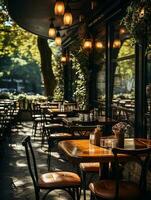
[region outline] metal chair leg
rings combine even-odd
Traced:
[[[85,172],[81,170],[82,186],[83,190],[83,192],[84,200],[86,200],[86,173]]]
[[[51,154],[51,148],[49,142],[48,143],[48,171],[50,171],[50,166]]]
[[[79,200],[80,200],[80,197],[79,188],[76,188],[76,199]]]

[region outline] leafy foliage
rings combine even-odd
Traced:
[[[41,82],[40,69],[39,65],[40,61],[39,53],[37,47],[37,37],[34,35],[26,31],[19,27],[16,23],[11,20],[4,5],[2,1],[1,0],[0,9],[0,33],[1,31],[0,39],[0,82],[2,83],[3,79],[20,79],[25,83],[26,81],[25,87],[25,91],[28,91],[41,92]]]
[[[126,15],[125,16],[122,21],[122,22],[130,33],[135,41],[140,42],[145,41],[143,40],[147,41],[148,48],[151,42],[151,36],[150,38],[151,29],[151,1],[149,0],[134,0],[136,1],[131,1],[131,4],[128,6]]]
[[[71,50],[71,58],[73,66],[73,98],[78,102],[81,107],[88,104],[88,94],[87,90],[88,80],[88,68],[87,70],[88,62],[88,57],[85,53],[80,46],[81,41],[75,41],[77,42],[72,45],[73,47]]]
[[[49,41],[49,45],[51,48],[53,54],[52,55],[52,66],[53,72],[55,76],[55,78],[57,82],[57,83],[56,87],[54,91],[54,95],[53,98],[58,101],[59,101],[63,100],[64,94],[64,87],[63,70],[63,64],[62,66],[60,61],[61,53],[61,49],[55,45],[56,44],[52,41]]]
[[[135,61],[134,56],[133,58],[135,52],[135,48],[131,45],[132,43],[132,39],[128,39],[124,41],[119,51],[118,55],[118,59],[128,56],[131,56],[126,59],[117,61],[117,64],[115,76],[114,91],[114,93],[119,95],[119,93],[131,93],[131,96],[134,96],[134,85],[135,67]]]
[[[24,59],[25,58],[29,60],[27,61],[33,61],[33,60],[37,63],[41,62],[40,61],[40,58],[38,50],[36,46],[37,44],[37,37],[21,28],[13,21],[11,19],[9,16],[5,6],[4,6],[1,1],[0,8],[0,29],[1,33],[0,38],[0,57],[6,56],[10,56],[14,55]]]

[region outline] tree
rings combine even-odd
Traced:
[[[17,63],[20,65],[21,59],[25,65],[31,63],[32,67],[35,62],[35,67],[39,67],[39,66],[41,62],[41,71],[43,75],[44,84],[45,88],[45,92],[46,96],[53,96],[53,92],[56,83],[55,78],[53,74],[51,61],[51,57],[52,55],[51,50],[49,47],[46,39],[38,38],[38,47],[37,44],[37,36],[34,35],[26,31],[19,27],[16,23],[11,20],[8,14],[4,1],[1,1],[0,8],[0,33],[1,31],[0,40],[0,61],[1,61],[0,65],[1,71],[3,67],[4,68],[2,60],[11,60],[12,63],[12,58],[19,58],[20,62]],[[9,67],[7,71],[11,70]],[[0,75],[3,76],[3,72]],[[13,66],[12,64],[11,69]]]
[[[44,80],[45,92],[47,97],[48,96],[53,97],[53,93],[56,85],[56,81],[52,70],[52,64],[51,60],[52,56],[52,52],[48,45],[48,44],[47,40],[42,38],[38,37],[38,48],[40,53],[41,59],[41,68]]]

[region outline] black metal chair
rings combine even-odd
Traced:
[[[147,171],[149,166],[150,160],[151,148],[147,148],[135,150],[129,150],[123,149],[115,148],[111,151],[113,151],[114,157],[115,177],[115,179],[111,180],[100,180],[89,184],[89,188],[91,192],[91,199],[95,197],[95,199],[112,200],[140,200],[144,199],[146,191],[146,179]],[[123,180],[121,177],[121,163],[119,157],[121,156],[118,154],[122,154],[129,155],[129,158],[127,158],[127,161],[133,160],[133,161],[138,163],[141,167],[140,179],[138,184],[135,183],[131,181]]]
[[[80,177],[75,173],[71,172],[61,171],[51,172],[43,174],[39,177],[38,178],[38,173],[36,164],[36,160],[35,158],[33,149],[31,144],[31,140],[30,136],[28,136],[23,140],[22,144],[25,148],[28,166],[31,177],[34,185],[35,193],[36,200],[39,200],[40,198],[40,190],[45,190],[46,192],[42,198],[43,199],[45,199],[50,191],[57,189],[61,189],[64,190],[69,193],[71,197],[75,200],[75,199],[79,200],[80,199],[79,190],[81,184]],[[33,165],[33,166],[31,165],[32,163]]]
[[[72,139],[74,134],[70,133],[69,128],[60,124],[51,124],[53,125],[49,125],[47,129],[47,126],[44,127],[44,132],[47,137],[48,147],[48,171],[50,170],[50,166],[51,160],[52,149],[57,146],[58,142],[62,140]]]
[[[45,132],[47,136],[48,146],[48,170],[50,170],[51,156],[52,149],[58,142],[63,140],[78,139],[88,139],[89,137],[90,132],[92,132],[96,126],[80,126],[82,125],[76,126],[69,126],[71,127],[65,126],[60,126],[53,124],[52,125],[52,126],[47,129],[47,127],[45,127],[45,129],[44,134]]]
[[[82,183],[82,187],[83,191],[84,200],[86,200],[86,196],[87,182],[88,181],[87,178],[87,174],[94,173],[92,174],[97,173],[99,176],[100,164],[99,162],[89,162],[87,163],[80,163],[79,167],[80,169]]]

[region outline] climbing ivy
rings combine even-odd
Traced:
[[[82,43],[79,41],[75,41],[77,42],[73,44],[71,50],[71,57],[73,69],[73,80],[72,84],[73,88],[73,98],[78,102],[80,107],[84,108],[88,103],[87,82],[88,84],[88,68],[87,70],[88,62],[88,56],[82,49],[80,45]]]

